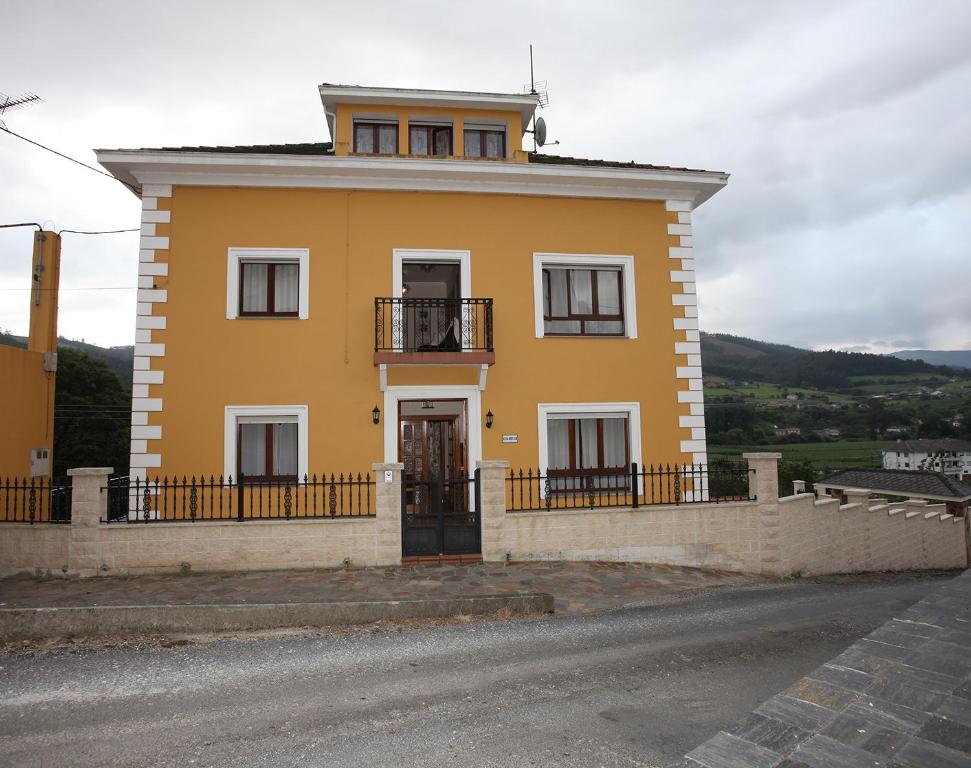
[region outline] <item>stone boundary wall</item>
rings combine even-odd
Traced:
[[[784,576],[888,570],[950,569],[967,567],[965,521],[945,513],[944,506],[913,500],[896,505],[869,498],[868,490],[847,490],[848,504],[806,493],[779,499],[776,454],[745,454],[754,474],[756,501],[581,510],[506,512],[507,462],[479,462],[483,560],[490,561],[573,560],[657,563]],[[227,571],[394,565],[401,563],[401,464],[375,464],[376,517],[297,520],[120,523],[104,524],[107,497],[102,491],[111,470],[107,468],[69,470],[73,480],[72,524],[0,524],[0,576],[27,573],[87,576],[177,572],[188,567],[195,571]]]

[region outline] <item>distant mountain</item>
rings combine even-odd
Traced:
[[[66,347],[77,350],[91,357],[102,360],[115,372],[124,387],[130,391],[132,383],[132,378],[134,346],[122,346],[105,348],[81,341],[58,337],[58,347]],[[0,333],[0,343],[24,348],[28,345],[26,337]]]
[[[886,355],[830,351],[812,351],[725,334],[701,333],[702,359],[705,374],[737,380],[751,380],[786,386],[826,389],[837,389],[849,386],[851,376],[927,373],[945,376],[964,375],[964,372],[917,360],[908,360]]]
[[[931,364],[971,369],[971,350],[955,350],[951,351],[937,350],[906,350],[890,353],[894,357],[905,360],[920,360]]]

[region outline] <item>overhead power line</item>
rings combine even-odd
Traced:
[[[67,233],[71,233],[85,235],[113,234],[122,233],[137,232],[141,230],[138,228],[130,228],[128,229],[107,230],[99,231],[82,231],[70,229],[63,229],[58,231],[57,234],[59,235]]]
[[[141,194],[137,188],[107,172],[62,153],[31,139],[14,132],[0,124],[0,129],[13,136],[54,154],[60,157],[97,173],[119,182],[127,187],[137,195]]]

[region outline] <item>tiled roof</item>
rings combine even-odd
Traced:
[[[220,153],[249,154],[313,155],[333,155],[333,148],[331,142],[321,142],[317,143],[271,144],[262,145],[210,146],[192,146],[149,148],[142,148],[138,151]]]
[[[697,169],[638,163],[632,161],[628,162],[597,159],[578,158],[566,156],[548,155],[536,152],[529,152],[529,163],[559,165],[639,169],[705,173],[713,172],[701,169]]]
[[[971,497],[971,485],[939,472],[918,470],[866,469],[846,469],[834,473],[815,484],[820,487],[834,486],[858,488],[891,493],[897,495],[929,495],[963,500]]]
[[[251,145],[185,146],[176,147],[142,148],[138,151],[252,154],[307,155],[325,156],[333,154],[333,145],[329,142],[311,143]],[[708,172],[701,169],[696,169],[629,162],[569,157],[529,152],[529,162],[535,164],[590,167],[620,168],[704,173]]]
[[[923,439],[899,441],[892,447],[884,451],[910,453],[934,453],[943,451],[948,452],[962,452],[971,453],[971,442],[948,438],[943,439]]]

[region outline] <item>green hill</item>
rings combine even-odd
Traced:
[[[893,356],[839,351],[812,351],[725,334],[701,333],[703,374],[740,381],[758,381],[789,387],[801,387],[827,390],[844,388],[851,385],[851,377],[920,374],[935,374],[943,376],[965,376],[967,372],[930,364],[919,360],[903,360]]]
[[[106,363],[110,369],[114,371],[125,388],[130,390],[132,383],[133,360],[134,346],[119,346],[106,348],[76,340],[58,337],[58,346],[72,349]],[[27,347],[27,341],[26,337],[0,333],[0,343],[23,348]]]

